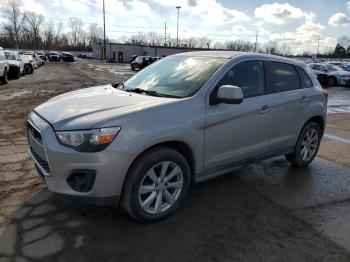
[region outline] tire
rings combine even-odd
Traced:
[[[7,69],[4,69],[4,71],[3,76],[2,76],[0,81],[2,85],[3,84],[7,84],[8,82],[8,74]]]
[[[16,72],[14,77],[15,79],[19,79],[21,75],[20,69],[18,66],[17,71],[18,72]]]
[[[327,79],[327,83],[329,87],[333,87],[337,85],[337,79],[334,77],[332,76]]]
[[[164,218],[172,213],[179,207],[186,196],[189,188],[190,180],[190,171],[189,166],[186,160],[179,152],[167,147],[156,147],[145,152],[134,162],[129,171],[125,180],[121,202],[123,208],[132,218],[141,223],[147,223],[156,221]],[[162,173],[164,174],[163,179],[162,178]],[[144,192],[140,191],[144,188]]]
[[[33,72],[34,71],[32,66],[28,64],[26,65],[25,66],[25,71],[24,69],[25,73],[26,74],[32,74]]]
[[[286,160],[292,164],[297,167],[307,167],[314,159],[317,154],[322,136],[322,132],[320,126],[315,122],[308,122],[303,128],[300,134],[294,149],[294,152],[286,155]],[[310,137],[310,140],[307,138]]]

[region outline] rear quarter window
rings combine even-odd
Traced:
[[[289,91],[296,90],[301,88],[300,80],[297,72],[294,66],[294,65],[281,62],[271,62],[270,65],[270,70],[272,85],[273,92],[284,92]]]
[[[304,88],[309,88],[313,87],[313,84],[310,78],[306,72],[302,68],[298,67],[297,68],[298,72]]]

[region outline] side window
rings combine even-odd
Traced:
[[[297,69],[299,73],[301,80],[303,83],[305,88],[308,88],[313,87],[313,84],[310,78],[307,74],[302,68],[298,67],[297,68]]]
[[[254,60],[252,61],[247,61],[239,63],[229,70],[219,83],[218,86],[227,85],[231,85],[241,87],[242,91],[245,98],[257,96],[265,94],[265,86],[264,67],[263,62]]]
[[[271,71],[272,87],[274,92],[282,92],[300,89],[301,88],[300,84],[300,80],[298,75],[294,66],[290,64],[279,62],[271,62],[270,65]]]
[[[5,60],[5,56],[3,51],[0,51],[0,61]]]

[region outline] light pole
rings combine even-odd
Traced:
[[[104,41],[103,56],[104,60],[106,61],[106,39],[105,24],[105,1],[103,0],[103,23],[104,37]]]
[[[178,36],[178,32],[179,18],[179,13],[181,6],[176,6],[178,12],[177,19],[177,48],[179,45]]]

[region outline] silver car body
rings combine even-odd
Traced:
[[[4,69],[9,70],[9,65],[4,52],[2,48],[0,46],[0,76],[1,78],[4,74]]]
[[[308,65],[311,66],[309,67],[316,71],[320,71],[326,74],[327,74],[328,77],[335,77],[337,81],[338,84],[343,85],[349,85],[350,83],[350,72],[343,70],[330,70],[327,68],[327,64],[330,65],[337,65],[330,63],[312,63]]]
[[[14,56],[15,56],[16,59],[8,59],[9,66],[12,67],[16,67],[20,69],[20,73],[23,74],[24,70],[24,66],[25,62],[21,57],[21,56],[18,52],[14,51],[5,51],[5,54],[10,54]]]
[[[217,70],[195,95],[182,99],[148,96],[135,93],[129,93],[116,89],[109,85],[83,89],[58,96],[35,108],[28,118],[30,128],[41,134],[42,142],[36,140],[33,132],[29,131],[29,151],[44,177],[49,191],[78,196],[105,198],[120,196],[125,177],[134,160],[147,149],[160,144],[174,142],[186,145],[192,153],[194,181],[201,181],[226,172],[244,163],[290,152],[292,151],[303,126],[310,118],[317,117],[326,120],[326,99],[316,78],[306,65],[290,59],[269,55],[224,51],[180,53],[178,56],[210,56],[227,58],[227,62]],[[295,90],[282,93],[273,93],[244,99],[241,104],[225,104],[209,105],[210,94],[218,82],[232,66],[248,60],[275,61],[301,66],[312,80],[313,87]],[[82,153],[58,143],[55,131],[90,129],[115,126],[122,127],[116,139],[104,150],[96,153]],[[96,170],[96,179],[91,191],[83,193],[74,191],[66,182],[67,177],[72,171],[87,168]]]

